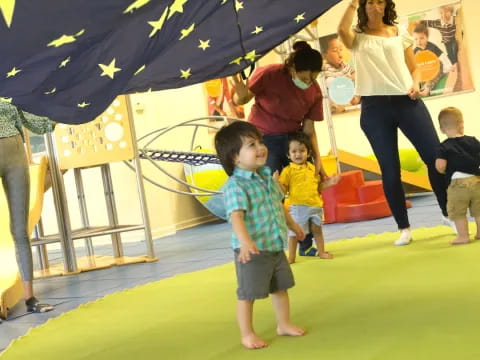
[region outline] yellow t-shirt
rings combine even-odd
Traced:
[[[315,173],[315,167],[312,163],[308,162],[306,164],[300,165],[291,162],[288,166],[283,169],[280,175],[279,181],[286,189],[289,196],[289,201],[291,205],[302,205],[319,207],[323,205],[320,195],[318,191],[318,187],[320,180],[320,176]]]

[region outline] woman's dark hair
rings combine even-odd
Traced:
[[[236,121],[220,129],[215,136],[215,148],[221,164],[228,175],[232,176],[235,166],[234,159],[238,155],[243,144],[243,138],[250,137],[263,141],[262,139],[262,135],[256,127],[250,123],[245,121]]]
[[[395,3],[391,0],[385,0],[386,4],[383,20],[384,24],[393,26],[393,25],[397,24],[396,20],[397,18],[397,14],[395,8]],[[367,0],[360,0],[359,5],[357,12],[358,21],[356,30],[359,32],[364,32],[367,26],[368,19],[365,8]]]
[[[320,53],[316,50],[312,49],[308,43],[304,41],[296,41],[293,46],[294,51],[291,53],[285,62],[285,66],[288,68],[293,68],[296,72],[305,71],[320,72],[322,68],[323,59]]]
[[[311,155],[313,151],[313,147],[310,138],[303,132],[297,132],[289,135],[288,140],[288,146],[290,146],[290,143],[294,141],[304,145],[307,149],[308,154]]]

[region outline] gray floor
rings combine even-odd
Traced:
[[[230,226],[223,222],[216,222],[180,231],[174,235],[155,240],[155,247],[159,262],[115,267],[68,276],[36,280],[35,285],[36,296],[42,300],[57,305],[55,310],[45,314],[24,314],[24,305],[20,304],[14,308],[8,320],[0,324],[0,351],[4,350],[12,340],[25,334],[28,330],[80,305],[97,299],[114,292],[170,277],[177,274],[191,272],[226,263],[232,261],[232,253],[229,247]],[[324,235],[327,242],[389,231],[396,231],[393,219],[390,217],[371,221],[342,224],[324,225]],[[413,206],[409,211],[412,228],[438,226],[441,222],[441,214],[433,195],[427,194],[411,198]],[[145,246],[142,242],[125,244],[125,254],[133,256],[145,254]],[[111,248],[103,246],[95,249],[97,253],[111,254]],[[51,261],[60,260],[60,254],[57,252],[50,254]]]

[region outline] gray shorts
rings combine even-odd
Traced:
[[[270,293],[288,289],[294,286],[294,281],[293,274],[286,258],[284,251],[271,252],[269,251],[261,251],[260,254],[253,254],[250,261],[244,264],[238,261],[239,249],[235,249],[234,252],[238,288],[237,289],[237,296],[239,300],[251,300],[260,299],[268,297]]]
[[[311,222],[320,227],[321,227],[323,220],[323,209],[320,207],[314,207],[302,205],[290,205],[289,212],[293,219],[303,230],[307,234],[311,232],[309,226],[310,222]],[[288,229],[288,236],[295,236],[294,232]]]

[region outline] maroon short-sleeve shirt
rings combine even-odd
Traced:
[[[323,120],[322,96],[318,83],[314,82],[308,89],[304,90],[297,87],[293,82],[290,74],[283,64],[279,65],[276,64],[258,68],[249,80],[248,87],[255,95],[255,102],[252,107],[248,121],[255,125],[264,135],[273,135],[284,134],[294,132],[301,130],[304,119],[309,119],[315,121],[319,121]]]

